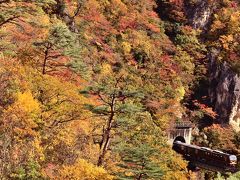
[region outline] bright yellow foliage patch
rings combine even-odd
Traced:
[[[80,159],[78,162],[73,165],[67,166],[63,166],[63,168],[60,172],[60,179],[69,180],[108,180],[112,180],[113,178],[114,177],[110,175],[101,167],[97,167],[92,164],[87,162],[87,161]]]
[[[18,99],[17,104],[24,110],[29,113],[35,113],[40,111],[40,106],[37,100],[34,99],[32,93],[29,91],[22,93],[18,93]]]

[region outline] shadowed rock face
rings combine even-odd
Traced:
[[[228,125],[229,123],[238,132],[240,129],[240,76],[232,70],[227,62],[221,63],[217,63],[216,58],[220,51],[212,49],[209,53],[209,84],[208,91],[211,103],[215,112],[217,112],[218,116],[217,119],[219,123]],[[198,28],[203,30],[207,30],[207,26],[208,26],[211,20],[212,15],[216,7],[209,5],[208,0],[196,0],[194,5],[187,4],[186,11],[188,15],[188,20],[192,27],[197,29]]]
[[[209,76],[209,80],[210,84],[209,91],[210,100],[212,104],[214,109],[217,113],[219,122],[223,124],[228,124],[232,125],[235,130],[239,131],[240,121],[240,79],[239,75],[232,71],[228,64],[226,62],[219,64],[216,62],[216,58],[218,54],[218,50],[212,50],[209,57],[210,61],[209,72],[210,72]]]
[[[189,24],[194,28],[197,29],[207,30],[207,27],[210,21],[212,15],[215,8],[215,7],[209,4],[208,0],[196,0],[194,4],[189,4],[187,0],[185,10],[188,17]]]

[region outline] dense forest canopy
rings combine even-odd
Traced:
[[[91,180],[132,179],[188,179],[194,175],[187,170],[187,162],[172,150],[167,141],[168,130],[175,121],[190,120],[197,126],[201,124],[200,132],[194,138],[195,144],[224,149],[230,152],[239,153],[239,134],[230,127],[225,128],[217,124],[217,114],[212,109],[204,94],[207,76],[208,52],[213,48],[222,50],[218,57],[218,64],[227,61],[235,72],[239,72],[239,22],[240,9],[237,1],[229,0],[207,1],[208,6],[214,9],[213,15],[204,27],[193,26],[192,12],[197,6],[198,0],[187,1],[179,0],[16,0],[0,0],[0,158],[0,179],[87,179]],[[212,123],[202,123],[204,118]]]

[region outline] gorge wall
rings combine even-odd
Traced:
[[[218,54],[219,51],[215,50],[212,50],[209,55],[209,61],[210,59],[209,68],[209,97],[214,109],[214,111],[216,111],[218,115],[217,119],[219,123],[224,124],[230,124],[236,131],[240,130],[239,125],[240,127],[240,103],[239,105],[240,99],[240,79],[239,75],[234,72],[226,62],[221,63],[217,63],[216,58]]]
[[[240,129],[240,76],[232,70],[230,66],[227,62],[223,62],[219,63],[217,61],[217,57],[220,51],[215,49],[210,48],[207,58],[209,63],[208,68],[208,77],[209,83],[208,92],[209,99],[214,111],[218,114],[216,121],[221,124],[230,125],[238,132]],[[216,8],[215,6],[209,5],[209,1],[205,0],[198,0],[195,5],[191,8],[186,8],[187,13],[189,22],[193,28],[198,28],[202,30],[207,32],[208,27],[211,22],[211,18]]]
[[[182,25],[192,26],[192,28],[200,30],[201,34],[198,40],[208,50],[203,53],[205,57],[203,58],[205,62],[201,62],[198,58],[196,64],[198,63],[207,69],[208,73],[204,75],[208,82],[200,86],[199,90],[194,90],[195,98],[201,101],[202,93],[201,95],[196,91],[201,91],[208,100],[204,101],[203,104],[208,104],[217,114],[217,118],[213,121],[225,125],[232,125],[237,130],[239,129],[240,121],[240,107],[239,102],[240,98],[240,78],[231,68],[226,59],[226,62],[223,61],[218,63],[217,57],[219,53],[217,49],[213,49],[214,46],[208,45],[213,42],[221,46],[221,42],[219,43],[218,37],[210,37],[215,35],[210,33],[215,16],[221,8],[223,9],[227,7],[234,8],[236,5],[234,1],[226,3],[225,1],[218,0],[214,1],[204,0],[182,0],[171,2],[173,1],[158,0],[158,13],[162,19],[168,22],[165,29],[167,34],[174,43],[175,38],[179,32],[182,33],[178,28]],[[183,37],[182,42],[190,40]],[[226,33],[224,30],[219,35]]]
[[[197,0],[193,3],[195,4],[192,4],[188,2],[185,3],[185,11],[187,15],[189,24],[194,28],[196,29],[198,28],[204,30],[206,30],[211,18],[211,14],[212,15],[215,8],[213,5],[210,5],[208,0]]]

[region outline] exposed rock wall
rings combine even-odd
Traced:
[[[217,63],[216,58],[218,54],[218,50],[212,50],[210,53],[209,58],[210,62],[209,69],[209,81],[210,85],[209,88],[209,92],[210,100],[212,104],[214,109],[217,113],[218,115],[217,119],[220,123],[224,124],[228,124],[232,125],[235,130],[239,131],[240,121],[240,79],[239,75],[232,71],[230,67],[226,62],[222,63],[221,64]]]
[[[213,6],[209,4],[208,0],[197,0],[194,5],[192,4],[186,3],[186,10],[189,22],[194,28],[206,29],[209,22],[212,14],[214,10],[214,8]]]
[[[226,62],[221,63],[217,63],[216,58],[220,52],[216,49],[212,49],[209,53],[209,85],[208,89],[210,100],[214,110],[218,113],[217,121],[222,124],[230,124],[236,131],[240,131],[240,76],[234,72]],[[216,5],[210,4],[208,0],[196,0],[194,4],[186,3],[186,10],[188,17],[189,24],[194,28],[198,29],[207,30],[209,25],[211,22],[211,18],[216,8]]]

